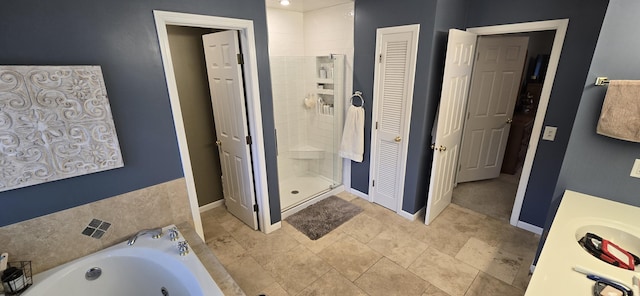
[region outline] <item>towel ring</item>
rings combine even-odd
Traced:
[[[362,92],[358,91],[357,91],[352,95],[351,100],[351,105],[353,105],[353,99],[356,97],[360,99],[360,103],[361,103],[359,107],[363,107],[364,105],[364,100],[362,96]]]

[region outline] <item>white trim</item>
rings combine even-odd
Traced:
[[[356,189],[350,188],[349,187],[348,192],[358,197],[366,200],[371,202],[371,201],[368,194],[362,192]]]
[[[416,220],[421,216],[423,216],[426,211],[426,207],[422,207],[421,209],[414,214],[412,214],[403,210],[399,213],[400,215],[401,216],[411,221],[415,221]]]
[[[199,207],[199,212],[202,213],[209,210],[219,207],[224,205],[224,199],[220,199],[220,200],[215,201]]]
[[[343,159],[343,177],[342,184],[344,185],[345,191],[349,191],[351,188],[351,161],[352,160],[344,158],[346,159]]]
[[[552,30],[556,31],[549,62],[533,127],[525,160],[522,171],[510,220],[510,224],[534,232],[541,228],[519,221],[520,215],[534,160],[549,102],[550,96],[557,70],[569,21],[568,19],[553,20],[511,24],[472,28],[466,30],[481,35],[491,35]],[[523,223],[529,226],[520,227]]]
[[[539,235],[542,235],[543,231],[543,228],[521,221],[518,221],[515,226],[517,227]]]
[[[404,134],[401,135],[404,140],[400,146],[401,152],[400,167],[396,170],[402,176],[398,178],[396,197],[397,195],[396,213],[402,215],[402,207],[404,195],[404,187],[406,176],[406,167],[408,152],[409,136],[411,125],[412,105],[414,90],[420,27],[419,24],[408,25],[380,28],[376,29],[376,46],[375,59],[373,100],[372,109],[372,122],[377,121],[379,111],[378,107],[382,100],[380,91],[378,89],[380,82],[380,64],[376,58],[382,53],[382,44],[378,43],[382,40],[382,35],[387,34],[411,32],[413,41],[409,64],[409,74],[407,78],[407,85],[406,104],[404,117],[405,121]],[[372,128],[371,132],[370,149],[370,172],[368,194],[368,201],[373,202],[374,196],[373,179],[376,174],[378,168],[375,159],[377,152],[376,146],[377,132]]]
[[[172,61],[166,27],[168,25],[175,25],[191,27],[237,30],[240,34],[240,40],[245,61],[244,65],[246,98],[248,118],[252,119],[248,123],[253,142],[251,146],[257,204],[260,209],[258,219],[263,232],[268,233],[280,227],[278,223],[271,225],[266,169],[266,163],[264,151],[264,140],[262,122],[255,39],[253,21],[211,16],[172,12],[154,10],[154,15],[164,69],[181,159],[186,182],[190,205],[196,232],[204,239],[204,234],[197,200],[197,196],[189,152]]]

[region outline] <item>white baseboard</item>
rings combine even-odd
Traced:
[[[350,193],[355,195],[368,201],[370,201],[369,199],[369,195],[355,189],[351,188],[350,187],[349,189],[344,191],[348,191]]]
[[[200,213],[216,208],[224,205],[224,199],[220,199],[220,200],[215,201],[205,205],[199,207],[199,211]]]
[[[281,221],[279,221],[275,223],[270,225],[266,225],[265,230],[264,228],[264,233],[267,234],[271,233],[272,232],[281,228]]]
[[[423,214],[425,213],[426,209],[426,207],[424,207],[422,208],[414,214],[412,214],[403,210],[401,210],[397,213],[401,216],[411,221],[414,221]]]
[[[542,235],[543,231],[543,228],[521,221],[520,222],[519,220],[515,226],[522,229],[532,232],[539,235]]]

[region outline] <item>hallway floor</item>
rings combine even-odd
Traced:
[[[506,174],[500,174],[498,178],[471,182],[460,183],[454,188],[452,198],[452,203],[471,210],[497,219],[508,223],[512,212],[517,191],[520,173],[514,175]]]
[[[441,296],[474,295],[523,295],[529,280],[528,272],[539,240],[539,236],[514,227],[503,221],[452,204],[429,226],[423,224],[423,218],[413,221],[409,221],[382,207],[345,192],[337,195],[363,208],[363,212],[315,242],[311,240],[283,220],[282,228],[268,235],[250,229],[226,211],[222,206],[203,213],[202,217],[207,244],[247,295],[265,294],[270,296],[285,295],[437,295]]]

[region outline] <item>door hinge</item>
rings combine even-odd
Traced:
[[[461,164],[459,164],[458,172],[459,171],[461,171]]]
[[[378,124],[377,120],[375,124],[375,129],[377,130],[379,125]]]
[[[254,212],[258,212],[258,205],[256,204],[254,204],[253,207]]]
[[[375,180],[372,180],[372,187],[375,187]]]
[[[476,61],[480,60],[479,59],[480,53],[478,52],[480,51],[476,52]]]
[[[252,143],[252,139],[250,135],[247,135],[246,137],[246,141],[247,145],[251,145]]]
[[[237,55],[237,61],[239,65],[244,65],[244,63],[243,54],[239,53]]]
[[[383,61],[383,56],[381,53],[379,56],[379,63],[382,63]]]

